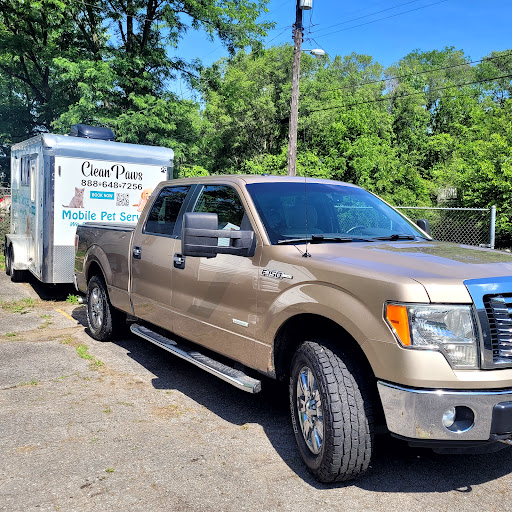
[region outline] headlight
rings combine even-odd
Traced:
[[[387,321],[394,331],[403,346],[414,348],[437,350],[442,352],[453,368],[460,369],[478,368],[477,333],[471,306],[437,305],[407,305],[387,304],[385,313]]]

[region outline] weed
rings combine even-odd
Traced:
[[[77,295],[69,294],[67,298],[66,297],[66,302],[73,305],[78,305],[79,303],[79,298],[81,298]]]
[[[66,345],[68,345],[72,343],[73,342],[73,338],[71,337],[67,337],[60,340],[59,339],[59,343]]]
[[[17,333],[12,332],[10,333],[6,333],[6,335],[4,336],[9,337],[16,337],[17,335]]]
[[[51,315],[46,314],[42,314],[41,316],[40,314],[40,318],[45,319],[51,319]]]
[[[95,443],[99,441],[99,438],[95,437],[90,440],[91,443]]]
[[[38,329],[44,329],[48,327],[53,323],[48,320],[47,319],[44,323],[39,326],[38,325]]]
[[[98,369],[98,368],[103,366],[103,362],[97,359],[93,356],[88,353],[88,347],[85,345],[81,344],[76,347],[76,348],[78,355],[83,359],[89,360],[90,362],[89,369],[92,370]]]
[[[18,386],[37,386],[39,383],[40,382],[34,379],[28,382],[24,381],[19,383]]]
[[[103,411],[103,412],[108,414],[112,412],[112,410],[108,405]]]
[[[88,348],[86,345],[80,344],[76,349],[79,356],[80,357],[83,359],[91,360],[94,359],[92,355],[88,354]]]
[[[113,473],[115,471],[114,468],[107,468],[105,471],[108,473]]]
[[[0,271],[5,271],[5,257],[3,253],[1,254],[0,255]]]
[[[103,362],[94,358],[91,362],[89,366],[89,369],[92,370],[98,369],[98,368],[103,366],[104,364]]]
[[[135,405],[133,403],[123,402],[118,402],[117,401],[118,405],[122,405],[132,407]]]
[[[27,297],[22,299],[14,301],[8,302],[1,302],[1,308],[12,313],[18,313],[23,314],[28,313],[29,309],[33,308],[35,305],[35,300],[29,297]]]

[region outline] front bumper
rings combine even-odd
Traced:
[[[409,388],[385,382],[379,380],[378,388],[388,428],[390,432],[408,439],[447,441],[480,441],[495,440],[512,436],[512,389],[488,391],[473,390],[469,391],[457,390],[429,389],[421,389]],[[460,430],[451,430],[443,425],[443,414],[452,407],[471,410],[475,419]]]

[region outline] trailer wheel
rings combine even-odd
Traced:
[[[94,275],[88,283],[87,292],[87,314],[89,330],[93,338],[100,341],[106,341],[112,339],[115,333],[114,320],[116,313],[110,302],[106,285],[104,280],[100,275]]]
[[[294,355],[291,366],[290,383],[290,405],[295,437],[303,460],[311,473],[321,482],[330,482],[350,480],[365,472],[369,466],[373,445],[373,419],[371,401],[364,382],[349,356],[338,354],[328,348],[328,342],[318,340],[304,342]]]
[[[14,264],[14,252],[11,244],[6,253],[6,274],[11,276],[11,282],[22,282],[24,273],[22,270],[17,270],[13,268]]]
[[[10,246],[5,246],[4,252],[5,262],[5,271],[7,276],[11,276],[11,263],[10,250]]]

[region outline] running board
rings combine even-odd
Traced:
[[[130,328],[131,332],[147,340],[181,358],[191,363],[241,390],[251,393],[257,393],[261,391],[261,381],[250,377],[240,370],[237,370],[198,352],[187,347],[181,346],[174,341],[158,333],[138,324],[132,324]]]

